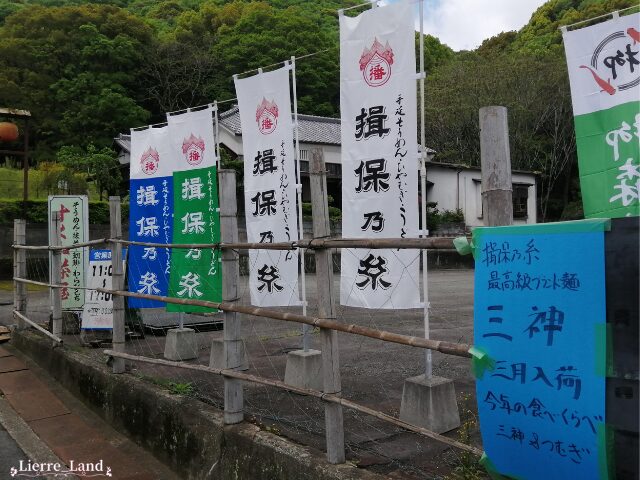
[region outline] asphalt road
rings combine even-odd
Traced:
[[[2,424],[0,422],[0,479],[11,479],[10,471],[11,467],[19,468],[19,462],[21,461],[26,462],[28,459],[26,455],[23,451],[9,434]]]

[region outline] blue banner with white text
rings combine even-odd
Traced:
[[[154,243],[170,244],[172,239],[173,191],[172,176],[143,179],[131,179],[130,184],[130,213],[129,240],[136,241]],[[133,245],[129,248],[128,265],[128,287],[130,292],[146,294],[166,296],[168,291],[171,251],[167,248],[148,247]],[[129,308],[145,308],[164,307],[165,303],[152,300],[136,298],[128,298]]]
[[[580,231],[572,221],[551,228],[547,225],[516,227],[479,228],[474,231],[475,271],[474,346],[496,363],[493,369],[486,370],[476,381],[478,406],[484,450],[493,467],[501,474],[520,479],[606,479],[606,457],[604,453],[606,329],[604,258],[604,231]]]

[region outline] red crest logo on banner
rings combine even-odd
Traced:
[[[394,60],[393,55],[393,51],[387,42],[384,47],[376,38],[373,43],[370,49],[365,48],[359,62],[360,69],[363,73],[363,77],[365,81],[369,86],[376,87],[384,85],[389,79],[391,75],[391,66]]]
[[[198,165],[202,162],[204,150],[205,150],[205,143],[201,137],[197,137],[192,134],[189,137],[184,139],[182,146],[182,151],[188,163],[193,166]]]
[[[141,166],[143,172],[148,175],[152,175],[156,173],[158,169],[159,161],[159,155],[157,151],[151,147],[143,153],[140,160]]]
[[[260,133],[266,135],[271,133],[277,128],[278,110],[278,106],[273,102],[269,102],[263,97],[262,101],[258,106],[256,112],[256,119]]]

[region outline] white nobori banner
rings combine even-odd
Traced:
[[[190,111],[180,114],[167,114],[167,120],[168,128],[173,157],[176,163],[176,171],[182,171],[216,166],[217,161],[213,129],[213,107],[209,106],[203,109],[195,111]]]
[[[616,17],[611,20],[587,27],[564,32],[563,37],[570,81],[574,116],[605,110],[626,103],[640,100],[640,79],[638,63],[639,58],[637,45],[640,41],[640,14],[636,13],[622,17]]]
[[[413,8],[409,1],[369,10],[354,18],[341,15],[340,20],[341,131],[342,141],[342,235],[346,238],[410,238],[418,236],[418,209],[417,174],[418,170],[415,38]],[[343,249],[341,259],[341,304],[365,308],[402,309],[420,307],[419,280],[419,252],[411,250],[391,250]]]
[[[166,177],[170,177],[175,169],[175,161],[172,157],[167,126],[159,127],[150,127],[142,129],[131,129],[130,175],[130,179],[142,179],[146,180],[151,178]]]
[[[244,160],[244,181],[247,240],[251,243],[269,243],[299,240],[296,212],[296,187],[289,79],[289,66],[277,70],[242,79],[236,79],[235,84],[241,120]],[[300,305],[298,286],[298,251],[258,250],[249,250],[251,304],[258,306],[279,306]]]

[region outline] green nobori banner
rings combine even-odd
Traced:
[[[640,13],[623,16],[613,15],[613,19],[581,29],[563,32],[571,89],[584,213],[586,218],[603,217],[621,217],[640,214],[639,192],[640,188],[640,103],[639,99],[640,81],[640,47],[638,27],[640,23]]]
[[[204,168],[173,173],[174,200],[173,243],[216,243],[220,241],[220,228],[217,183],[217,167]],[[169,296],[173,297],[218,302],[222,302],[222,275],[219,250],[209,249],[173,249],[171,260],[171,271],[169,285]],[[167,304],[167,310],[175,312],[211,312],[216,310],[210,308],[187,305]]]
[[[638,189],[640,185],[640,145],[638,137],[640,102],[630,102],[615,107],[575,117],[576,136],[584,211],[586,218],[603,217],[613,218],[640,214],[640,203],[638,197]]]

